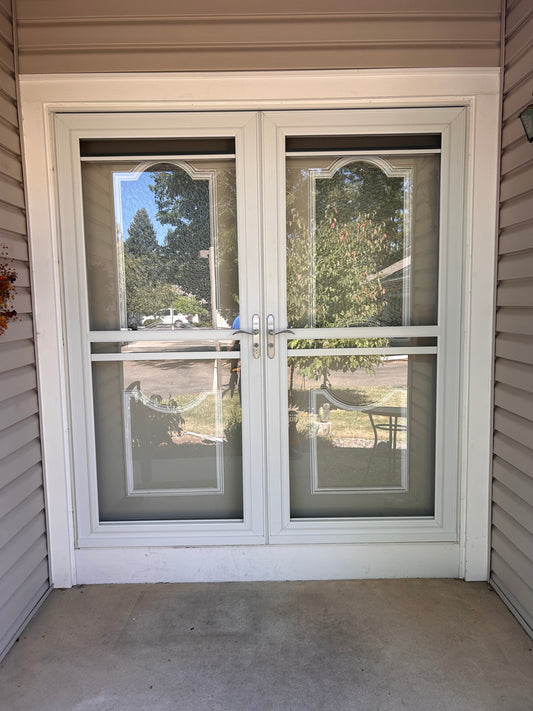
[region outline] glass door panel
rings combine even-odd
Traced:
[[[418,355],[373,356],[356,366],[353,359],[363,357],[350,355],[333,357],[325,355],[313,357],[289,357],[289,463],[292,518],[370,516],[432,516],[434,512],[434,486],[435,422],[436,356]],[[316,367],[328,372],[328,384],[316,377]]]
[[[288,156],[286,179],[287,219],[287,317],[291,327],[331,328],[336,327],[431,325],[437,323],[438,287],[440,154],[409,156],[394,155],[348,156]]]
[[[162,520],[243,519],[241,372],[239,345],[229,330],[239,313],[239,290],[235,160],[233,156],[201,156],[157,161],[86,158],[82,164],[82,179],[92,372],[92,386],[99,518],[101,522]]]
[[[193,355],[189,360],[131,360],[120,362],[93,362],[93,382],[100,521],[126,520],[243,518],[242,492],[241,411],[238,388],[231,395],[228,386],[236,360],[195,360]]]
[[[288,433],[290,512],[291,520],[310,518],[433,516],[435,495],[435,443],[438,340],[434,336],[438,315],[440,150],[429,154],[373,153],[369,155],[306,153],[306,141],[301,138],[302,155],[292,154],[286,156],[286,276],[287,324],[297,335],[287,343],[289,429]],[[320,150],[314,137],[314,151]],[[417,327],[415,338],[410,327]]]
[[[92,331],[142,328],[156,333],[179,328],[229,328],[238,313],[239,294],[238,279],[235,158],[204,160],[176,160],[172,162],[83,162],[82,171],[90,326]]]

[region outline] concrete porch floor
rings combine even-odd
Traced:
[[[244,711],[492,711],[531,711],[533,707],[533,643],[493,591],[485,583],[466,583],[454,580],[382,580],[372,581],[119,585],[86,586],[53,592],[0,666],[0,710],[5,711]]]

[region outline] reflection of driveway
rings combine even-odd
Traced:
[[[214,362],[209,360],[185,361],[127,361],[123,362],[124,370],[124,383],[125,387],[136,381],[140,381],[140,387],[147,396],[157,394],[165,398],[208,391],[210,392],[216,384]],[[220,385],[227,386],[230,375],[230,364],[226,361],[218,361],[218,380]]]
[[[192,355],[191,360],[139,361],[124,361],[124,383],[125,387],[136,381],[140,381],[140,387],[148,395],[157,394],[166,397],[210,391],[216,386],[214,360],[194,360]],[[344,373],[340,371],[331,372],[329,378],[333,388],[347,389],[352,388],[389,386],[390,387],[407,387],[407,360],[392,360],[375,367],[373,373],[367,373],[361,368],[353,372]],[[133,343],[123,347],[122,352],[128,352],[144,350],[148,352],[152,351],[197,351],[206,347],[206,342],[165,342]],[[220,360],[218,364],[218,382],[223,388],[227,387],[230,377],[231,365],[230,361]],[[304,378],[295,370],[294,377],[294,385],[295,389],[314,387],[320,387],[320,382],[306,378],[304,387]],[[214,350],[214,343],[208,350]]]
[[[328,376],[333,388],[345,389],[367,387],[381,387],[385,386],[394,387],[406,387],[408,376],[407,359],[403,360],[397,360],[385,361],[382,365],[374,366],[373,373],[367,373],[364,368],[360,368],[352,372],[332,371]],[[303,376],[296,370],[294,374],[294,386],[297,390],[302,387],[304,382]],[[305,388],[314,387],[320,387],[321,381],[316,381],[310,378],[305,378]]]

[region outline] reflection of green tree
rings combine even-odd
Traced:
[[[124,258],[125,268],[126,293],[128,326],[135,327],[139,325],[143,315],[155,314],[162,309],[168,307],[175,295],[173,288],[168,284],[161,281],[149,260],[143,258],[125,254]]]
[[[217,169],[215,173],[216,205],[210,205],[209,180],[194,180],[185,170],[171,166],[161,166],[161,170],[152,174],[153,183],[150,187],[153,191],[158,210],[157,217],[161,223],[170,226],[162,250],[162,267],[167,281],[175,285],[182,291],[205,303],[209,312],[211,297],[209,260],[201,257],[200,252],[214,246],[212,233],[212,215],[216,222],[218,238],[216,261],[220,301],[217,305],[220,312],[227,317],[236,315],[238,310],[237,245],[235,175],[233,170]]]
[[[125,274],[127,319],[129,328],[139,326],[143,315],[154,314],[158,311],[169,306],[174,295],[172,287],[163,280],[160,268],[160,254],[155,231],[146,209],[142,208],[136,212],[128,230],[129,237],[124,241],[124,262]]]
[[[379,166],[360,160],[355,160],[339,168],[331,178],[316,180],[316,216],[325,215],[328,205],[337,209],[337,220],[339,224],[349,223],[357,215],[373,215],[374,222],[380,224],[387,237],[389,249],[380,255],[379,268],[383,268],[403,257],[403,240],[404,196],[405,186],[403,177],[389,177]]]
[[[210,325],[210,314],[206,307],[195,298],[195,297],[183,295],[179,295],[174,297],[172,302],[172,306],[176,312],[188,315],[198,315],[200,324]]]
[[[313,326],[332,328],[379,325],[378,318],[385,304],[385,291],[380,282],[379,271],[395,260],[402,243],[400,219],[403,183],[400,178],[391,184],[378,178],[377,173],[384,175],[377,167],[362,163],[353,163],[339,171],[331,180],[316,180],[316,227],[310,226],[299,211],[298,204],[307,204],[308,178],[305,170],[291,177],[292,188],[287,195],[288,218],[287,241],[287,310],[289,326],[297,328]],[[347,372],[362,367],[369,370],[383,361],[380,355],[353,356],[292,357],[290,364],[293,373],[295,368],[302,373],[327,385],[329,373],[333,370]],[[335,348],[387,346],[387,339],[329,339],[319,342],[301,339],[291,343],[293,348]],[[379,204],[379,191],[384,195],[383,204]],[[378,204],[379,210],[367,210]]]
[[[125,241],[124,248],[126,254],[137,257],[153,257],[154,263],[158,255],[159,247],[157,241],[156,233],[147,211],[144,207],[136,211],[132,221],[128,229],[128,237]]]

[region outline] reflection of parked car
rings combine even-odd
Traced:
[[[161,310],[157,315],[151,315],[143,317],[141,323],[143,326],[162,325],[178,327],[186,327],[190,325],[188,316],[178,312],[171,308]]]

